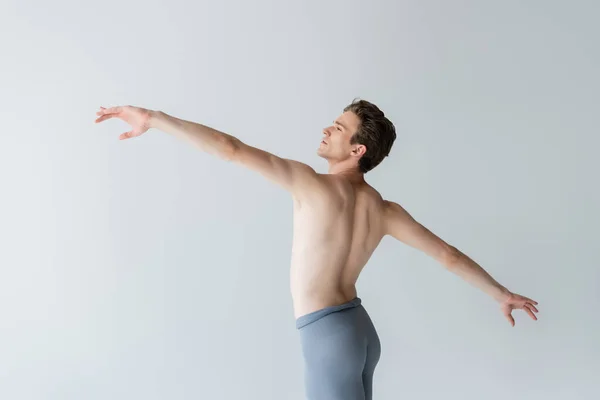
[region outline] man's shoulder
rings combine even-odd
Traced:
[[[386,200],[384,199],[383,198],[379,191],[372,186],[368,184],[365,184],[365,193],[366,193],[376,201],[382,205],[384,204]]]
[[[403,208],[398,202],[391,200],[386,199],[382,199],[382,204],[385,211],[390,212],[398,211],[403,210]]]

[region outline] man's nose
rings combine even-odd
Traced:
[[[327,135],[325,136],[330,136],[330,127],[325,128],[323,130],[323,134]]]

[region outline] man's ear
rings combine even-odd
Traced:
[[[354,156],[362,157],[366,152],[367,150],[366,146],[361,144],[356,144],[355,146],[354,144],[351,153]]]

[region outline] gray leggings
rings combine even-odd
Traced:
[[[381,350],[379,338],[371,319],[361,303],[361,299],[357,297],[351,301],[337,306],[327,307],[300,317],[295,322],[300,334],[303,355],[305,363],[304,373],[306,395],[309,400],[372,400],[374,370],[379,360]]]

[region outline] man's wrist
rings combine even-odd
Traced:
[[[496,289],[492,295],[492,296],[497,302],[502,303],[509,299],[512,293],[507,289],[503,287],[500,287]]]
[[[157,124],[158,124],[160,120],[164,115],[165,114],[160,111],[156,110],[149,110],[149,120],[148,124],[149,128],[157,128]]]

